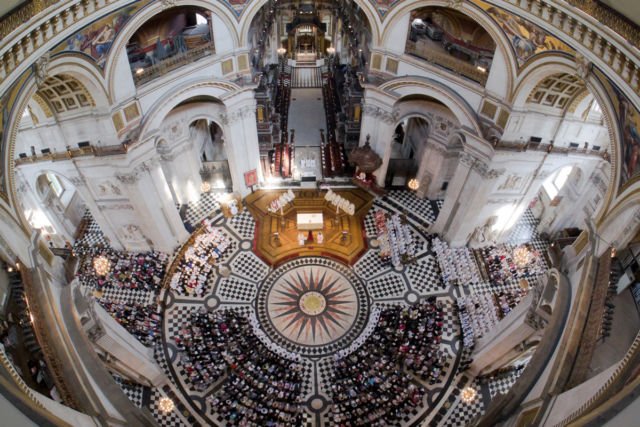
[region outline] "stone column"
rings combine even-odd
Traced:
[[[446,162],[446,155],[447,151],[446,144],[433,138],[427,138],[426,147],[422,156],[417,174],[418,180],[420,185],[416,193],[418,198],[428,198],[432,199],[437,197],[443,182],[442,176],[444,167]]]
[[[202,179],[199,173],[201,168],[201,164],[194,142],[184,139],[171,147],[163,146],[159,146],[155,149],[159,156],[162,171],[174,199],[176,203],[185,203],[198,200],[201,192]]]
[[[500,176],[504,171],[489,170],[487,162],[467,152],[462,152],[454,176],[450,182],[442,209],[436,221],[430,228],[430,232],[439,234],[453,247],[466,245],[478,222],[477,215],[487,203],[488,197],[492,186],[489,182]],[[479,221],[484,224],[484,220]]]
[[[224,101],[228,111],[220,116],[220,120],[223,125],[224,144],[228,159],[230,172],[233,184],[233,190],[237,192],[243,197],[251,191],[245,184],[244,173],[255,169],[258,175],[258,183],[263,181],[262,171],[260,165],[260,156],[255,113],[256,109],[256,102],[252,92],[244,91]]]
[[[386,175],[392,150],[392,140],[395,128],[394,128],[398,118],[398,113],[388,108],[379,106],[374,103],[369,102],[362,107],[363,119],[361,133],[360,145],[364,145],[367,135],[369,135],[372,148],[382,159],[383,163],[374,173],[378,186],[384,187]]]
[[[142,163],[135,168],[133,172],[116,175],[117,180],[124,184],[133,211],[131,215],[118,218],[121,222],[119,230],[123,243],[129,251],[144,251],[154,249],[170,253],[189,236],[185,230],[167,184],[158,160],[154,159]]]
[[[78,176],[69,178],[70,181],[76,188],[87,208],[90,212],[94,220],[99,226],[101,231],[109,241],[109,245],[116,250],[125,250],[119,237],[115,231],[115,228],[110,218],[107,217],[101,208],[96,202],[93,195],[87,185],[86,178],[80,174]]]

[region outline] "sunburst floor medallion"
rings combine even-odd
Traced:
[[[369,314],[368,297],[362,282],[348,267],[329,259],[310,257],[291,261],[279,267],[270,274],[261,288],[257,300],[257,310],[260,323],[269,338],[288,350],[307,355],[320,355],[332,353],[350,344],[362,332]]]

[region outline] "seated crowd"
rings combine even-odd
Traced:
[[[231,310],[210,312],[202,308],[191,312],[189,319],[173,338],[180,353],[180,362],[191,384],[196,390],[204,391],[227,374],[221,389],[207,398],[211,405],[226,421],[235,425],[284,426],[301,424],[301,414],[302,366],[296,363],[283,358],[270,350],[257,338],[249,321],[241,315]]]
[[[201,296],[207,292],[207,281],[217,261],[230,245],[230,239],[218,228],[214,228],[210,222],[205,222],[205,232],[197,236],[191,245],[187,248],[170,281],[170,286],[173,291],[181,295],[194,296]]]
[[[116,321],[124,327],[142,343],[147,346],[153,345],[158,337],[160,337],[161,317],[159,313],[157,304],[145,305],[134,302],[115,302],[101,297],[98,302]]]
[[[89,286],[97,290],[110,287],[125,289],[136,289],[148,291],[156,291],[160,285],[165,272],[168,256],[164,253],[154,251],[143,253],[132,253],[116,251],[112,249],[95,247],[86,250],[81,258],[79,267],[76,274],[85,286]],[[101,256],[107,257],[111,265],[107,274],[102,276],[96,272],[93,263],[94,259]]]
[[[440,346],[443,322],[443,308],[434,296],[410,307],[400,306],[385,310],[381,313],[375,329],[372,334],[361,347],[350,355],[335,359],[335,372],[331,379],[333,400],[332,417],[334,424],[339,426],[372,425],[380,426],[395,425],[405,418],[410,418],[413,410],[422,403],[426,390],[415,381],[415,376],[434,385],[439,380],[442,372],[445,356],[440,350]]]

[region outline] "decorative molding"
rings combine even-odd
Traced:
[[[460,10],[463,8],[464,0],[448,0],[447,3],[447,7],[458,10]]]
[[[253,106],[246,106],[233,111],[219,114],[219,120],[225,125],[231,125],[246,118],[251,119],[255,119],[256,112],[256,108]]]
[[[137,174],[133,173],[128,173],[130,174],[119,174],[115,175],[115,177],[120,183],[128,185],[132,185],[136,183],[140,178]]]
[[[581,79],[586,81],[590,75],[593,67],[593,63],[586,58],[580,53],[576,53],[575,58],[576,73]]]
[[[160,0],[161,6],[162,4],[163,9],[167,9],[175,6],[177,2],[177,0]]]
[[[620,14],[594,0],[564,0],[570,5],[579,9],[588,14],[600,23],[600,25],[608,27],[630,42],[635,48],[640,48],[640,27]]]
[[[72,184],[76,187],[86,186],[87,184],[86,178],[84,176],[80,175],[75,177],[70,177],[69,180]]]
[[[33,66],[34,75],[37,87],[41,89],[43,85],[48,76],[50,59],[51,54],[49,50],[41,56],[41,57],[37,59]]]
[[[101,324],[97,323],[97,319],[93,319],[96,320],[96,324],[89,329],[87,331],[87,336],[91,342],[95,343],[96,342],[101,338],[106,335],[106,331],[105,330],[102,326]]]
[[[126,203],[123,203],[119,204],[101,204],[97,205],[99,210],[103,211],[104,210],[134,210],[134,209],[133,205]]]
[[[395,124],[398,120],[400,115],[398,111],[394,110],[390,112],[383,109],[380,107],[362,103],[362,111],[363,115],[367,115],[372,117],[378,120],[381,120],[387,124]]]
[[[470,168],[474,165],[477,160],[474,156],[467,152],[462,152],[460,153],[459,158],[460,163]]]

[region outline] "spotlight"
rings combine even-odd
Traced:
[[[522,268],[526,266],[530,263],[531,259],[531,254],[529,250],[524,246],[520,246],[514,250],[513,254],[513,258],[515,263],[518,267]]]
[[[142,68],[137,68],[135,72],[137,74],[135,75],[140,75],[144,73],[144,69]]]
[[[173,411],[175,407],[174,401],[167,397],[164,397],[160,399],[158,406],[161,412],[165,413],[165,414],[169,413]]]
[[[98,256],[100,257],[96,257],[93,261],[93,266],[96,272],[99,276],[106,276],[108,273],[111,266],[111,262],[104,256]]]
[[[461,395],[461,399],[464,403],[469,404],[471,404],[475,399],[477,395],[477,393],[476,389],[470,386],[467,386],[462,390]]]

